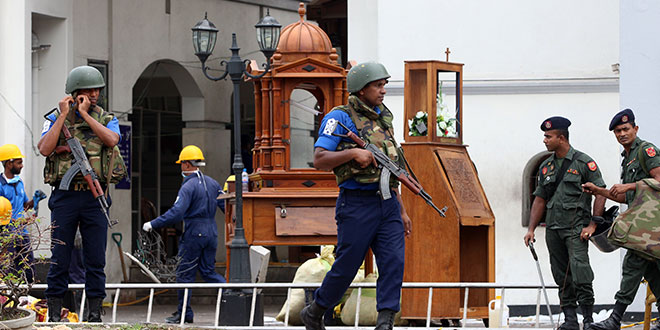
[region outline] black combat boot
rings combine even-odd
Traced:
[[[378,312],[377,323],[375,329],[376,330],[392,330],[396,312],[392,310],[386,309],[384,309]]]
[[[326,330],[323,322],[323,316],[327,308],[323,308],[314,301],[310,304],[303,308],[300,314],[301,320],[305,326],[306,330]]]
[[[584,306],[582,305],[580,306],[583,316],[583,330],[588,330],[591,325],[593,322],[593,315],[592,317],[593,311],[593,305],[588,305]]]
[[[580,330],[579,324],[578,322],[576,308],[574,307],[563,307],[562,310],[565,316],[565,320],[563,324],[560,325],[558,329],[561,330]]]
[[[47,301],[48,315],[48,322],[61,322],[61,320],[62,298],[48,297]]]
[[[101,323],[102,321],[101,316],[102,312],[102,308],[103,298],[88,298],[89,306],[88,322],[92,322]]]
[[[628,306],[617,301],[614,307],[612,314],[605,320],[597,323],[593,323],[590,327],[590,330],[619,330],[621,327],[621,320],[624,313],[627,307]]]
[[[179,324],[181,319],[181,314],[179,311],[175,311],[170,317],[165,318],[166,323],[171,324]],[[194,318],[192,317],[188,318],[187,316],[184,321],[186,323],[192,323],[194,322]]]

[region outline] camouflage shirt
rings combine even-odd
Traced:
[[[651,177],[645,172],[638,159],[640,152],[640,148],[642,148],[641,153],[648,171],[652,169],[660,166],[660,158],[657,154],[658,150],[652,143],[644,141],[637,137],[632,145],[629,153],[627,155],[625,149],[621,154],[623,158],[621,165],[622,166],[621,179],[623,183],[631,183],[639,181],[642,179]],[[635,190],[626,192],[626,204],[630,204],[635,196]]]
[[[592,158],[583,153],[576,154],[576,150],[571,146],[563,161],[570,163],[566,173],[557,187],[554,195],[550,196],[550,187],[556,181],[560,167],[554,154],[541,163],[539,168],[537,186],[533,194],[546,200],[546,226],[550,229],[562,229],[588,225],[591,218],[591,204],[592,198],[590,194],[583,193],[581,185],[587,182],[591,182],[600,187],[606,187],[596,163]]]

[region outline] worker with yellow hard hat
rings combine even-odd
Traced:
[[[25,221],[20,221],[24,216],[26,210],[33,207],[34,201],[29,199],[25,191],[24,184],[20,177],[21,170],[23,169],[23,160],[24,156],[16,144],[5,144],[0,147],[0,161],[3,166],[3,170],[0,174],[0,195],[2,199],[0,208],[1,214],[0,225],[9,226],[10,230],[20,230],[20,237],[8,251],[15,254],[13,257],[15,269],[23,269],[28,281],[32,283],[33,277],[33,273],[31,267],[33,263],[33,254],[30,248],[25,248],[30,245],[30,239]],[[7,219],[5,212],[9,209],[11,213]],[[9,208],[7,208],[5,200],[9,202]]]
[[[12,213],[12,207],[10,202],[6,197],[2,196],[0,196],[0,226],[2,226],[6,225],[10,222]]]
[[[222,192],[222,187],[216,180],[203,174],[199,168],[205,166],[204,156],[199,146],[189,145],[183,148],[176,163],[180,164],[183,182],[173,206],[164,214],[149,222],[144,223],[143,228],[147,232],[169,226],[184,220],[185,228],[179,248],[180,265],[176,272],[178,283],[193,283],[198,270],[203,278],[208,283],[222,283],[226,282],[225,278],[215,272],[215,258],[218,242],[218,236],[215,218],[217,207],[224,208],[224,200],[217,199]],[[179,301],[177,311],[165,319],[167,323],[180,323],[182,316],[186,323],[193,323],[193,313],[190,303],[190,295],[188,295],[187,310],[182,311],[184,291],[179,289],[178,295]]]

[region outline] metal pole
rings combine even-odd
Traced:
[[[539,262],[538,257],[534,248],[533,242],[530,241],[528,245],[531,252],[535,261],[537,270],[543,291],[544,296],[545,298],[547,310],[549,315],[553,330],[554,329],[556,329],[555,324],[553,319],[553,315],[551,309],[547,292]],[[558,324],[559,322],[559,317],[558,319]]]
[[[227,64],[227,69],[232,81],[234,93],[233,98],[233,106],[234,150],[234,159],[232,167],[235,178],[235,204],[236,226],[234,232],[234,236],[230,244],[230,261],[229,282],[236,283],[249,283],[251,279],[251,274],[249,266],[249,246],[246,240],[243,225],[243,198],[241,182],[241,174],[244,167],[241,154],[241,138],[240,83],[245,69],[245,65],[239,56],[239,48],[236,41],[236,34],[232,33],[231,57]]]

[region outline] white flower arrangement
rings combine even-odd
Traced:
[[[428,120],[428,114],[422,111],[418,111],[413,119],[408,119],[409,132],[409,136],[427,136],[428,134],[427,124]]]
[[[445,95],[442,91],[442,82],[439,87],[439,91],[436,98],[437,107],[436,128],[436,135],[439,137],[448,137],[453,138],[457,137],[457,125],[456,112],[452,113],[444,101]]]

